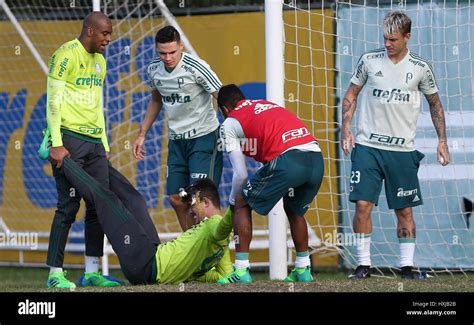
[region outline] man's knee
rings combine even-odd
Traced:
[[[356,209],[355,218],[359,219],[360,220],[369,220],[371,216],[371,212],[373,207],[373,203],[368,201],[366,201],[360,200],[356,202]]]
[[[76,216],[79,210],[80,206],[80,202],[78,201],[71,201],[73,202],[69,202],[66,204],[58,204],[58,205],[55,216],[60,216],[61,218],[61,223],[66,224],[71,224],[76,220]]]
[[[410,223],[414,222],[412,210],[412,208],[404,208],[402,209],[397,209],[396,208],[395,213],[398,218],[399,222],[404,223]]]
[[[129,191],[126,195],[126,201],[125,201],[121,198],[122,204],[123,202],[125,206],[131,213],[135,212],[139,214],[142,214],[147,213],[147,203],[144,197],[137,191]]]

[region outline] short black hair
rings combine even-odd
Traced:
[[[181,38],[179,32],[172,26],[165,26],[158,31],[155,37],[155,43],[169,43],[174,41],[179,42],[180,42]]]
[[[182,201],[188,205],[190,205],[192,201],[192,196],[199,192],[199,196],[202,200],[203,197],[208,198],[212,202],[215,207],[220,208],[220,199],[218,191],[216,186],[212,180],[208,178],[200,179],[186,188],[184,191],[186,195],[182,194]]]
[[[217,100],[218,104],[218,106],[221,110],[223,106],[224,106],[230,109],[230,110],[234,109],[239,101],[246,99],[245,96],[238,86],[234,84],[230,84],[228,85],[222,86],[219,91]]]

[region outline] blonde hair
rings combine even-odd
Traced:
[[[398,11],[393,11],[388,13],[384,19],[383,23],[383,27],[384,35],[394,34],[398,32],[403,36],[411,32],[411,20],[405,13]]]

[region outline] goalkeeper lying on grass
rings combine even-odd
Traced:
[[[128,181],[124,176],[110,166],[110,190],[104,187],[84,171],[71,158],[67,157],[63,161],[63,170],[66,177],[82,197],[94,202],[101,225],[119,260],[123,274],[131,284],[170,284],[196,280],[206,282],[215,282],[233,270],[228,247],[232,225],[232,215],[229,209],[223,218],[221,216],[219,195],[213,181],[204,178],[189,187],[183,193],[183,200],[188,204],[197,223],[175,239],[157,246],[158,235],[146,208],[146,202],[139,192]]]

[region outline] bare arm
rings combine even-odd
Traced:
[[[443,107],[439,97],[438,92],[433,94],[425,96],[429,104],[431,117],[438,136],[438,140],[437,157],[441,165],[446,166],[449,162],[449,151],[447,142],[445,116]]]
[[[157,90],[153,90],[151,93],[151,99],[148,105],[146,114],[143,122],[140,128],[139,135],[145,137],[148,131],[156,119],[162,108],[163,102],[162,104],[162,99],[160,94]]]
[[[350,129],[351,123],[356,109],[357,103],[357,98],[363,86],[359,86],[353,83],[351,83],[345,95],[342,105],[342,116],[341,139],[341,145],[345,154],[348,155],[350,152],[350,148],[355,148],[355,140],[353,135]]]
[[[146,114],[143,122],[140,128],[139,133],[135,141],[133,148],[133,154],[135,158],[140,160],[144,158],[145,151],[143,148],[144,141],[147,133],[159,114],[161,110],[163,105],[161,95],[156,89],[151,92],[151,99],[148,105]]]

